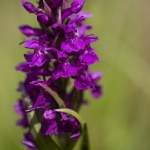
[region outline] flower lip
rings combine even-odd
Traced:
[[[53,110],[45,110],[44,115],[43,113],[43,118],[48,119],[49,120],[57,118],[56,117],[56,112]]]

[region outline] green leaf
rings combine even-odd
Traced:
[[[52,96],[56,101],[60,108],[65,108],[66,106],[62,99],[61,99],[57,93],[50,88],[44,85],[40,84],[39,84],[41,87],[45,89],[48,93],[52,95]]]
[[[80,95],[81,95],[79,90],[75,87],[73,87],[73,88],[70,95],[71,95],[70,100],[70,102],[73,107],[73,109],[74,107],[76,111],[76,108],[80,100]]]
[[[50,149],[55,150],[59,150],[61,149],[57,146],[56,142],[55,144],[54,142],[50,136],[45,136],[41,133],[39,132],[36,137],[35,141],[37,146],[39,149],[40,150],[52,150]]]
[[[85,122],[84,125],[82,133],[82,137],[80,138],[82,138],[81,143],[80,150],[90,150],[89,138],[88,133],[87,125]]]
[[[66,150],[72,150],[77,143],[79,139],[79,138],[76,140],[71,140],[69,144],[70,145],[68,145]]]

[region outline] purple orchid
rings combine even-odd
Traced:
[[[25,113],[25,109],[23,105],[23,101],[21,100],[20,100],[15,104],[14,105],[15,111],[18,115],[22,116],[22,119],[17,121],[17,125],[22,126],[25,128],[27,128],[29,125],[26,112]]]
[[[32,129],[34,129],[37,123],[40,127],[39,132],[42,136],[43,141],[48,135],[54,135],[58,138],[59,144],[59,148],[69,146],[71,150],[71,143],[79,138],[82,133],[83,135],[85,131],[84,124],[85,124],[77,112],[85,100],[83,94],[85,90],[89,89],[94,98],[99,99],[102,94],[102,86],[98,84],[103,74],[100,72],[93,72],[89,71],[89,66],[100,61],[95,51],[90,44],[97,41],[99,38],[92,34],[87,35],[86,32],[93,28],[84,22],[87,18],[92,17],[92,14],[80,11],[84,7],[85,0],[74,0],[69,7],[69,0],[39,0],[37,7],[25,0],[22,0],[22,4],[27,12],[35,14],[40,25],[40,28],[35,28],[27,25],[23,25],[19,27],[22,33],[28,37],[19,44],[24,44],[24,47],[30,51],[26,54],[24,54],[25,62],[21,62],[16,68],[17,70],[25,73],[26,77],[25,81],[20,83],[18,90],[22,95],[21,100],[14,105],[16,113],[23,118],[17,122],[17,124],[29,129],[29,132],[25,134],[25,139],[21,142],[30,150],[43,150],[38,146],[35,135],[31,133]],[[70,79],[74,80],[74,85],[68,93],[67,86],[69,85]],[[57,144],[51,139],[52,143],[52,150]],[[65,143],[61,143],[62,135],[64,135]],[[32,112],[34,112],[34,117],[32,116]]]
[[[38,148],[37,148],[31,133],[29,132],[28,132],[24,134],[25,139],[23,141],[22,139],[22,144],[26,146],[28,149],[29,150],[38,150]]]

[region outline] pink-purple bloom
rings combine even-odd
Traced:
[[[27,110],[38,112],[39,122],[41,126],[40,132],[45,136],[50,135],[58,135],[64,133],[69,134],[72,140],[78,139],[81,133],[81,125],[75,117],[69,114],[54,111],[59,108],[59,107],[54,98],[44,89],[39,85],[43,85],[50,88],[57,93],[64,102],[66,107],[74,111],[78,111],[84,100],[83,94],[85,90],[89,89],[94,98],[98,99],[102,94],[102,86],[98,83],[103,74],[100,72],[90,72],[89,66],[100,61],[95,51],[90,44],[97,41],[98,37],[92,34],[87,35],[86,32],[93,28],[83,22],[93,15],[86,12],[82,12],[81,10],[84,6],[85,0],[74,0],[69,7],[68,0],[39,0],[37,7],[25,0],[22,0],[22,4],[27,12],[35,14],[40,25],[40,28],[36,28],[25,25],[19,27],[22,33],[28,37],[19,44],[24,44],[24,48],[28,49],[28,53],[24,55],[25,61],[20,63],[16,68],[17,70],[25,73],[26,77],[25,81],[20,83],[18,90],[22,95],[21,100],[14,105],[17,114],[22,116],[22,119],[17,122],[17,125],[20,125],[26,128],[31,126],[28,120]],[[30,150],[36,150],[38,149],[30,132],[25,134],[25,140],[21,142]],[[74,84],[70,91],[66,90],[71,78],[73,78]],[[77,91],[79,95],[75,95]],[[74,95],[78,98],[72,96]]]

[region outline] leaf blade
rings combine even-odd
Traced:
[[[80,150],[90,150],[90,146],[88,132],[87,125],[85,122],[84,125],[82,134],[82,138],[80,148]]]

